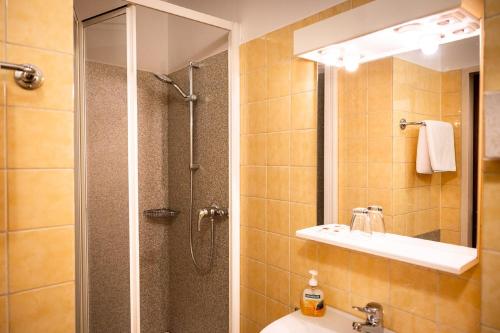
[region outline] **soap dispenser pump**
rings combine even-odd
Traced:
[[[326,308],[324,302],[324,295],[323,291],[318,288],[318,279],[317,281],[318,272],[315,270],[310,270],[311,277],[308,284],[308,287],[304,289],[300,302],[301,312],[307,316],[320,317],[325,314]]]

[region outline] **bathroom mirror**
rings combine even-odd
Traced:
[[[318,65],[318,130],[318,148],[323,160],[318,160],[318,224],[336,223],[350,224],[352,208],[379,205],[383,207],[386,232],[472,247],[476,247],[477,229],[477,173],[479,92],[479,37],[476,36],[440,45],[437,50],[412,51],[360,64],[358,68],[347,69]],[[417,148],[420,130],[427,120],[444,122],[452,125],[456,171],[417,173]],[[400,126],[400,121],[406,121],[408,126]],[[419,153],[419,159],[424,157],[426,153]],[[434,143],[428,138],[427,146]]]

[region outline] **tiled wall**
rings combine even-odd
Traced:
[[[0,193],[0,332],[74,332],[74,256],[73,131],[73,27],[72,0],[53,0],[49,5],[44,1],[0,0],[0,60],[18,63],[33,63],[40,67],[45,75],[45,83],[42,88],[32,91],[23,90],[14,83],[12,72],[2,71],[0,102],[0,162],[1,166]]]
[[[456,332],[471,333],[480,331],[481,301],[480,272],[477,267],[461,276],[456,276],[338,248],[301,240],[292,236],[298,228],[315,225],[315,179],[314,174],[315,140],[307,138],[307,134],[314,133],[315,116],[315,67],[313,63],[292,57],[292,30],[349,9],[366,1],[351,0],[245,44],[241,48],[242,145],[241,250],[241,332],[257,332],[265,325],[292,310],[299,303],[299,295],[307,282],[307,269],[318,268],[320,284],[325,291],[327,304],[351,312],[351,305],[362,305],[371,300],[384,303],[387,326],[398,332]],[[492,314],[498,309],[498,279],[491,281],[489,304],[493,305]],[[497,275],[498,266],[491,264],[487,268]],[[306,137],[299,141],[292,140],[300,134]],[[493,315],[487,319],[499,321]],[[500,177],[496,176],[496,184],[500,183]]]
[[[393,164],[392,121],[392,74],[393,58],[388,58],[381,60],[361,65],[356,72],[350,73],[343,70],[339,71],[338,87],[339,107],[339,223],[350,224],[351,210],[356,207],[364,207],[375,204],[383,206],[385,220],[391,231],[394,212],[392,192]]]
[[[405,130],[401,130],[398,125],[401,118],[405,118],[409,121],[418,121],[426,119],[441,120],[440,96],[441,92],[441,73],[394,57],[393,66],[393,121],[392,125],[394,137],[394,215],[393,232],[411,236],[420,235],[440,229],[440,214],[441,174],[424,175],[416,173],[416,157],[419,126],[408,126]]]
[[[482,170],[483,182],[483,204],[481,232],[481,261],[483,273],[481,282],[482,286],[481,308],[482,312],[481,320],[483,333],[500,333],[500,216],[500,161],[484,161]],[[500,91],[500,6],[500,2],[495,0],[486,0],[484,32],[484,66],[483,89],[485,93],[491,91]]]
[[[462,114],[472,110],[462,109],[462,74],[460,70],[452,70],[454,71],[443,72],[441,76],[441,120],[445,121],[453,125],[454,129],[455,149],[455,155],[457,170],[456,172],[446,172],[441,175],[441,216],[440,221],[441,241],[448,243],[461,244],[461,212],[462,156]]]

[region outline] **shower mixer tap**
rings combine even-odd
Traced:
[[[211,222],[213,223],[214,222],[216,217],[226,217],[228,216],[228,212],[227,208],[224,208],[220,207],[217,203],[213,203],[208,207],[206,207],[199,210],[198,217],[198,231],[201,231],[201,224],[202,220],[206,217],[209,217]]]

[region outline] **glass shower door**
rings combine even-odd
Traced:
[[[124,8],[83,22],[84,54],[81,64],[84,74],[83,93],[84,105],[81,111],[81,119],[83,126],[82,152],[85,195],[85,220],[81,224],[85,226],[82,231],[86,233],[86,256],[82,274],[87,280],[85,284],[87,309],[84,332],[131,332],[130,285],[129,198],[128,108],[127,59],[127,19],[126,9]]]

